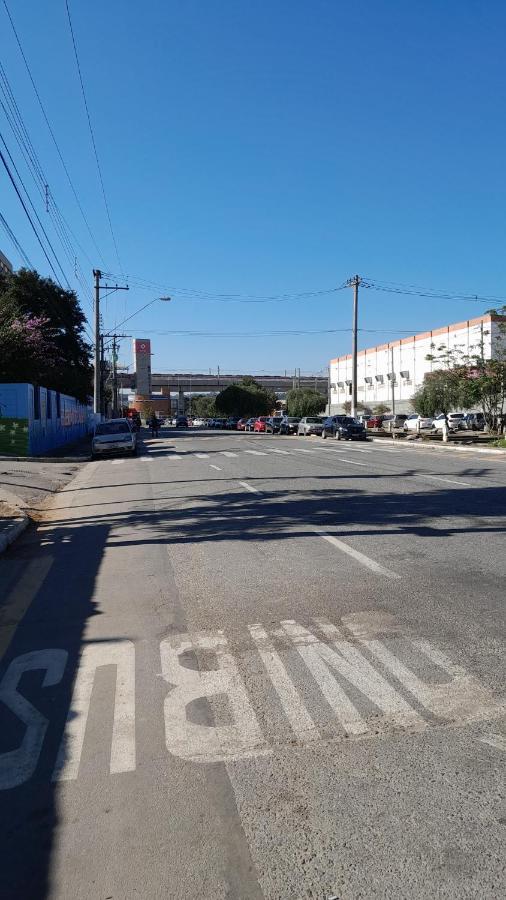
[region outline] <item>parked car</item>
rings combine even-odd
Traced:
[[[366,426],[369,429],[378,429],[382,427],[383,419],[386,417],[383,415],[373,415],[367,419]]]
[[[297,434],[297,430],[299,422],[301,421],[300,417],[286,416],[282,418],[280,425],[280,434],[285,434],[290,435]]]
[[[213,427],[216,429],[221,430],[225,429],[226,425],[226,419],[223,417],[219,417],[214,419],[214,423]]]
[[[418,422],[420,429],[429,430],[432,428],[432,424],[433,420],[429,417],[424,417],[417,414],[413,414],[408,416],[404,423],[403,428],[405,432],[412,431],[416,431],[418,428]]]
[[[305,436],[313,434],[318,435],[322,435],[323,426],[323,422],[322,418],[314,416],[306,416],[301,419],[297,427],[297,434],[300,436]]]
[[[266,432],[268,433],[275,434],[280,432],[280,428],[283,417],[281,416],[274,417],[268,417],[266,424]]]
[[[92,459],[97,459],[109,454],[118,454],[125,453],[134,456],[137,451],[137,435],[127,418],[117,418],[98,423],[95,427],[92,440]]]
[[[445,419],[447,420],[449,431],[456,431],[467,428],[466,424],[465,415],[462,413],[449,413],[446,417],[444,413],[442,413],[434,418],[432,425],[435,430],[443,430]]]
[[[255,419],[253,429],[254,433],[265,433],[267,429],[267,416],[260,416]]]
[[[381,428],[386,431],[391,432],[397,429],[402,429],[406,420],[407,420],[408,416],[407,414],[387,414],[382,417],[383,421],[382,420]]]
[[[199,428],[204,426],[204,421],[202,418],[196,417],[193,421],[193,423],[194,427],[198,427]]]
[[[189,427],[189,423],[188,418],[186,415],[178,415],[176,418],[176,428],[187,428]]]
[[[474,431],[484,431],[486,424],[485,419],[483,413],[480,412],[476,413],[467,413],[465,417],[465,425],[466,429]]]
[[[254,430],[254,426],[256,419],[256,417],[251,417],[247,419],[244,430],[247,432],[251,432]]]
[[[240,418],[235,416],[231,416],[226,419],[225,424],[225,429],[230,430],[236,430],[237,428],[237,424]]]
[[[249,421],[245,418],[240,418],[237,423],[236,430],[241,431],[245,431],[247,421]]]
[[[352,417],[341,415],[335,415],[327,418],[323,423],[322,438],[333,437],[339,440],[366,440],[367,436],[364,424],[359,422]]]

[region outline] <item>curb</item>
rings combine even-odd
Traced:
[[[13,517],[13,524],[9,526],[6,532],[0,535],[0,554],[4,552],[17,538],[27,527],[30,521],[29,517],[25,512],[20,516]]]
[[[91,454],[86,456],[76,457],[69,457],[65,456],[61,457],[47,457],[39,456],[35,457],[23,456],[18,456],[4,455],[0,456],[0,461],[18,461],[44,463],[74,463],[87,462],[91,460]]]
[[[500,455],[506,455],[506,449],[489,447],[488,448],[478,447],[473,445],[467,446],[459,445],[453,442],[449,442],[448,444],[432,442],[407,442],[404,438],[398,442],[403,448],[418,449],[443,449],[444,451],[455,450],[459,452],[486,453]],[[373,442],[394,444],[396,439],[375,437],[370,438]]]

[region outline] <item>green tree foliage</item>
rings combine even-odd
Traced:
[[[23,269],[13,274],[0,278],[0,382],[27,382],[44,386],[76,397],[82,401],[86,401],[92,390],[90,355],[90,347],[85,339],[84,330],[85,318],[75,294],[60,287],[49,278],[43,278],[33,271]]]
[[[244,416],[251,416],[268,415],[275,408],[276,398],[274,393],[266,390],[256,381],[247,375],[240,383],[230,385],[218,394],[215,402],[217,411],[223,415]]]
[[[299,416],[301,417],[313,415],[317,415],[324,410],[327,402],[325,396],[311,389],[299,388],[295,388],[288,392],[286,399],[287,414],[290,416]]]
[[[347,415],[350,415],[352,406],[351,401],[345,401],[343,404],[344,413]],[[357,413],[366,411],[366,407],[361,402],[357,402],[356,407],[356,411]]]
[[[382,415],[390,412],[390,407],[387,405],[383,403],[378,403],[373,407],[372,411],[374,415]]]
[[[211,418],[216,415],[215,397],[210,395],[201,395],[192,397],[192,412],[196,417],[207,418]]]

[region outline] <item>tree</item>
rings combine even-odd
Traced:
[[[345,401],[343,404],[343,408],[346,415],[350,415],[352,406],[351,401]],[[361,402],[357,402],[356,407],[356,412],[362,412],[366,410],[366,407]]]
[[[390,412],[390,407],[383,403],[379,403],[374,406],[372,411],[374,415],[382,415]]]
[[[90,348],[84,336],[85,317],[75,293],[62,288],[50,279],[42,277],[32,270],[21,269],[17,272],[0,278],[0,382],[28,382],[72,395],[85,403],[91,393],[92,375]]]
[[[313,416],[317,415],[325,409],[326,403],[326,398],[321,394],[310,389],[302,388],[296,388],[289,391],[286,398],[286,407],[288,416]]]
[[[210,418],[216,415],[215,397],[211,395],[201,395],[192,397],[192,408],[193,414],[197,417],[206,418]]]
[[[217,409],[221,414],[246,417],[250,416],[267,415],[275,408],[276,400],[275,394],[266,390],[252,378],[248,376],[238,383],[230,385],[218,394],[215,401]]]

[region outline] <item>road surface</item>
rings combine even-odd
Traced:
[[[91,900],[265,898],[496,898],[503,894],[506,857],[504,639],[506,466],[503,460],[478,454],[258,435],[165,431],[159,440],[146,440],[140,457],[85,463],[37,530],[32,527],[0,561],[0,828],[2,852],[1,899]]]

